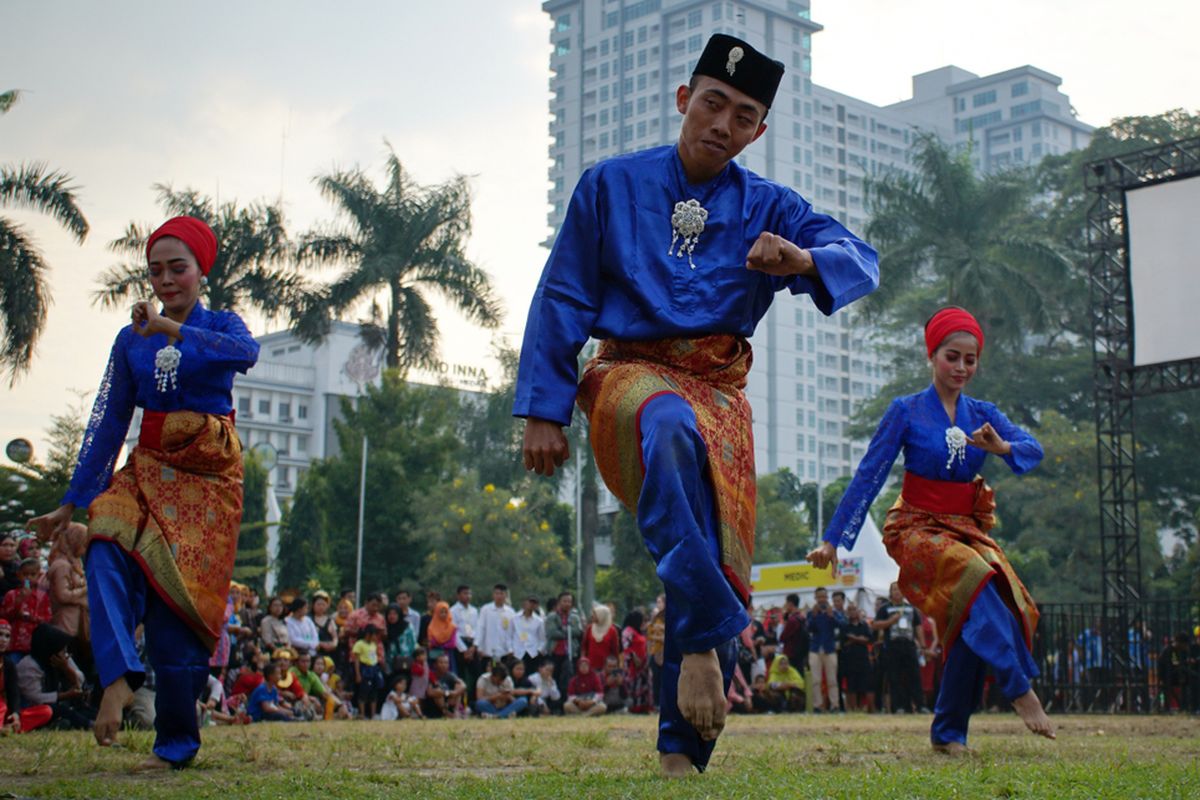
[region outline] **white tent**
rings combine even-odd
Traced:
[[[890,584],[898,578],[899,567],[888,554],[882,541],[882,534],[869,513],[852,551],[840,551],[839,556],[861,558],[863,563],[863,588],[869,593],[876,596],[887,595]]]

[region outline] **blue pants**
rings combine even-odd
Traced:
[[[727,692],[737,658],[736,636],[750,623],[749,615],[721,569],[715,497],[708,471],[708,456],[691,406],[678,395],[660,395],[647,402],[640,413],[639,426],[645,475],[637,511],[638,525],[665,589],[666,611],[658,748],[661,753],[684,753],[701,772],[709,761],[715,742],[702,740],[695,729],[681,715],[676,701],[682,654],[717,650]]]
[[[94,658],[102,686],[107,687],[123,676],[134,691],[145,681],[145,670],[137,652],[135,627],[143,623],[147,657],[155,676],[155,740],[153,751],[158,757],[175,765],[183,765],[195,756],[201,746],[195,705],[207,684],[209,651],[192,630],[166,604],[148,583],[140,566],[122,549],[112,542],[96,540],[91,543],[86,556],[86,573]]]
[[[990,580],[979,593],[945,662],[940,689],[934,711],[931,739],[934,744],[958,743],[966,745],[970,715],[980,703],[987,668],[991,667],[1005,697],[1012,701],[1030,690],[1030,679],[1037,677],[1040,673],[1025,643],[1021,624],[1003,601]]]
[[[501,718],[506,718],[516,715],[528,707],[528,699],[523,696],[517,698],[501,709],[497,709],[489,700],[483,699],[476,700],[475,707],[477,712],[481,714],[489,714]]]

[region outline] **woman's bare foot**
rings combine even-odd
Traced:
[[[123,711],[131,702],[134,694],[123,676],[108,686],[104,691],[93,729],[94,736],[99,745],[104,747],[111,746],[115,741],[123,720]]]
[[[146,772],[159,771],[171,769],[173,765],[169,762],[158,757],[157,755],[151,754],[147,759],[133,768],[133,772]]]
[[[1044,710],[1035,692],[1031,689],[1022,696],[1012,701],[1014,709],[1024,722],[1030,731],[1050,739],[1057,739],[1054,727]]]
[[[726,701],[720,662],[714,649],[703,653],[683,654],[677,694],[678,706],[682,715],[697,731],[703,740],[716,740],[725,725]]]
[[[660,766],[663,777],[672,778],[680,778],[689,776],[695,774],[695,770],[691,761],[686,755],[678,753],[660,753]]]
[[[936,743],[931,746],[935,752],[954,757],[961,757],[973,754],[973,752],[963,744],[956,742],[949,742],[945,743]]]

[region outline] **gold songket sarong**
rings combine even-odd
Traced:
[[[907,502],[902,494],[887,514],[883,531],[883,540],[888,553],[900,565],[899,585],[904,596],[924,613],[936,621],[943,644],[943,652],[947,653],[957,638],[974,600],[990,579],[1005,603],[1021,623],[1026,645],[1031,648],[1039,613],[1030,595],[1015,573],[999,546],[987,533],[995,523],[994,493],[980,477],[975,480],[974,505],[971,515],[928,511]]]
[[[89,505],[89,532],[93,538],[113,541],[138,561],[153,589],[211,650],[215,646],[222,628],[240,528],[243,499],[241,445],[230,418],[180,410],[167,413],[145,412],[140,439],[123,468],[115,474],[109,487]]]
[[[750,346],[746,338],[730,335],[714,335],[697,338],[678,338],[649,341],[603,341],[595,358],[585,368],[576,400],[589,419],[590,439],[600,474],[611,491],[635,515],[644,477],[640,425],[642,408],[652,399],[663,394],[676,394],[692,406],[708,455],[709,474],[716,499],[722,571],[743,602],[749,605],[751,568],[754,544],[756,484],[751,409],[743,393],[752,359]]]

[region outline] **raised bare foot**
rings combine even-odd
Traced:
[[[683,778],[696,774],[695,770],[691,761],[686,755],[677,753],[660,753],[660,768],[663,776],[670,778]]]
[[[1054,727],[1044,710],[1035,692],[1031,689],[1020,697],[1012,701],[1014,709],[1024,722],[1030,731],[1050,739],[1057,739]]]
[[[171,769],[173,765],[169,762],[158,757],[157,755],[151,754],[146,760],[134,767],[132,771],[137,772],[146,772],[159,771]]]
[[[945,743],[935,743],[931,746],[935,752],[954,757],[961,757],[971,755],[974,753],[963,744],[956,742],[949,742]]]
[[[108,686],[104,691],[93,729],[94,737],[100,746],[110,746],[114,743],[123,719],[123,711],[132,701],[134,695],[125,678],[121,677]]]
[[[714,649],[703,653],[683,654],[677,695],[679,708],[682,715],[697,731],[703,740],[716,740],[725,725],[726,701],[720,662]]]

